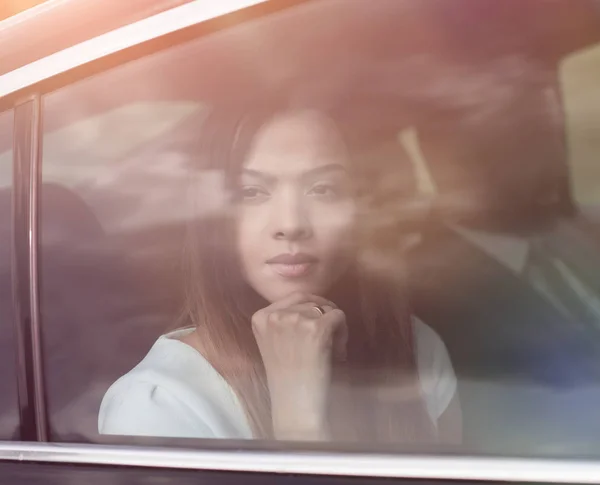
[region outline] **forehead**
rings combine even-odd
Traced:
[[[249,155],[244,163],[244,167],[267,172],[302,171],[308,170],[316,166],[333,163],[346,165],[347,154],[341,135],[332,121],[324,115],[315,111],[298,111],[279,115],[262,126],[254,140]]]

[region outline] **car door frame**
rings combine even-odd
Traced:
[[[38,199],[41,159],[42,95],[82,78],[191,39],[312,0],[221,0],[217,2],[192,1],[87,40],[23,66],[0,76],[0,112],[8,109],[25,110],[22,117],[15,114],[15,145],[25,143],[29,156],[21,160],[13,151],[15,187],[13,204],[14,246],[15,304],[18,309],[19,385],[25,389],[19,394],[23,437],[21,442],[0,442],[0,462],[52,463],[239,472],[257,472],[274,474],[327,475],[351,477],[374,477],[460,481],[563,483],[600,483],[600,462],[589,460],[508,458],[504,457],[460,456],[439,453],[401,454],[374,451],[369,453],[334,451],[328,446],[306,448],[296,444],[271,450],[257,443],[198,449],[148,447],[108,444],[69,444],[48,442],[39,312],[38,254],[40,213]]]

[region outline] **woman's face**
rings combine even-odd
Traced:
[[[280,115],[262,127],[255,138],[240,175],[236,227],[236,241],[238,254],[246,280],[258,293],[270,302],[276,301],[296,291],[322,295],[344,271],[348,263],[355,215],[353,188],[344,145],[338,132],[328,119],[313,111],[300,111]]]

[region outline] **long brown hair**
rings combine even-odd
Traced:
[[[420,391],[416,366],[413,331],[410,310],[402,289],[402,275],[373,275],[361,265],[357,254],[357,261],[330,291],[328,295],[346,313],[349,332],[347,361],[334,364],[332,385],[330,390],[329,425],[333,440],[411,443],[432,439],[433,431]],[[252,314],[269,304],[244,281],[233,245],[234,229],[227,206],[221,210],[198,219],[189,226],[184,249],[184,267],[186,272],[184,321],[197,327],[205,356],[233,389],[244,407],[255,437],[267,439],[272,437],[269,396],[263,364],[250,325]],[[254,100],[251,106],[239,103],[234,107],[215,107],[202,123],[194,152],[198,165],[194,177],[201,177],[209,171],[221,174],[225,193],[234,195],[238,175],[258,130],[276,115],[292,109],[289,103],[258,103]],[[359,191],[358,197],[371,202],[378,177],[371,164],[355,164],[357,179],[371,181]],[[332,106],[319,106],[319,110],[335,122],[343,136],[348,134],[350,123],[343,123]],[[373,241],[385,241],[384,245],[390,245],[390,239],[381,235],[366,234],[373,253]],[[351,153],[355,151],[357,137],[345,136]],[[202,210],[202,194],[198,194],[198,211]],[[380,171],[379,177],[390,176]]]

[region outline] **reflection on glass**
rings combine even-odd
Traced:
[[[600,289],[597,227],[592,212],[596,190],[594,103],[598,81],[593,43],[598,39],[597,12],[588,1],[555,2],[508,0],[484,7],[471,3],[325,0],[312,2],[181,44],[65,87],[45,97],[43,185],[42,312],[52,434],[57,439],[87,439],[101,433],[131,435],[283,439],[403,443],[460,443],[469,452],[586,454],[600,451],[596,404],[600,399]]]

